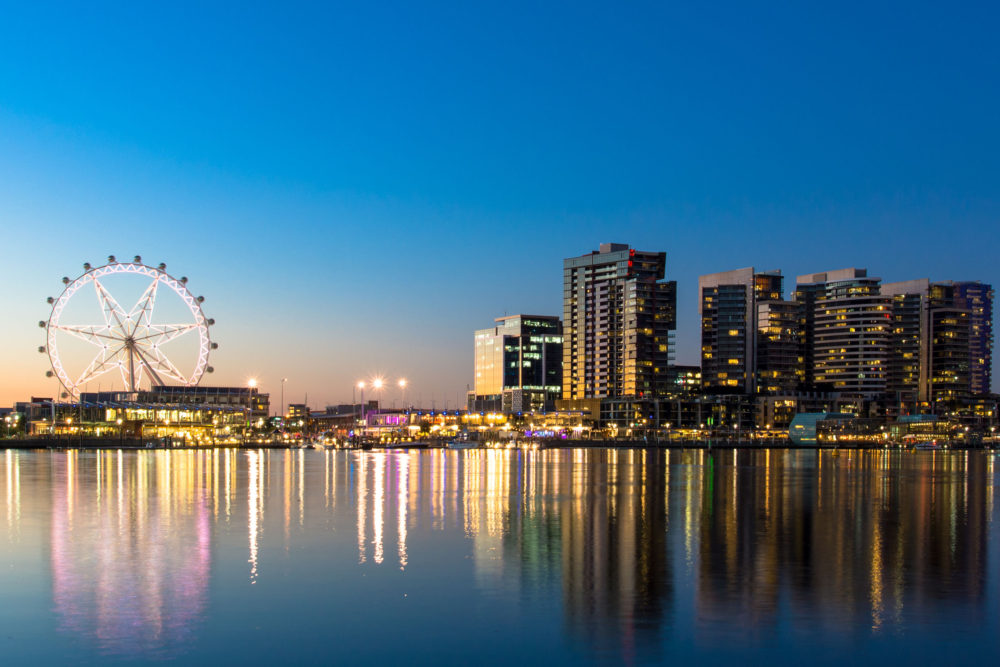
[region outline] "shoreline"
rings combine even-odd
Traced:
[[[449,447],[447,441],[435,442],[422,441],[395,443],[373,443],[365,445],[344,447],[299,445],[290,445],[286,442],[216,443],[205,445],[193,445],[180,441],[175,443],[147,442],[138,439],[100,438],[26,438],[20,439],[0,440],[0,449],[45,450],[171,450],[244,449],[307,449],[376,451],[380,450],[443,449],[454,451],[469,449],[506,449],[501,447],[464,443],[462,447]],[[512,445],[510,449],[653,449],[671,450],[698,449],[710,451],[746,449],[755,450],[778,449],[813,450],[891,450],[912,451],[912,447],[859,444],[843,445],[797,445],[786,439],[772,442],[721,440],[679,440],[650,442],[641,440],[535,440],[523,445]],[[951,446],[929,451],[991,451],[998,448],[995,443],[972,446]]]

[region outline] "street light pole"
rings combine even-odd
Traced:
[[[381,401],[382,390],[384,383],[382,378],[378,377],[373,380],[373,386],[376,392],[377,404],[377,413],[382,415],[383,411]],[[380,439],[381,437],[381,426],[379,424],[377,433]],[[380,421],[376,418],[376,425]]]
[[[243,431],[243,444],[246,445],[248,431],[249,431],[252,418],[253,398],[253,390],[257,385],[257,381],[255,378],[251,378],[248,382],[248,398],[246,412],[247,415]]]
[[[364,395],[365,381],[359,381],[355,386],[361,390],[361,406],[355,406],[355,431],[358,427],[358,422],[360,421],[358,408],[360,407],[360,413],[363,414],[364,410]]]
[[[281,411],[280,415],[282,419],[282,427],[284,427],[284,419],[287,412],[284,401],[284,385],[288,378],[281,378],[281,405],[280,407]]]

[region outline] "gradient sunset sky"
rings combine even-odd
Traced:
[[[784,271],[788,290],[798,274],[856,266],[884,279],[981,280],[1000,288],[1000,52],[996,3],[412,3],[87,3],[4,2],[0,16],[0,304],[0,406],[54,391],[39,327],[64,276],[79,276],[84,260],[99,265],[110,254],[162,263],[206,297],[205,312],[217,320],[210,384],[242,384],[252,375],[276,397],[283,376],[287,399],[317,406],[350,401],[354,382],[378,374],[409,379],[408,401],[456,408],[472,380],[472,332],[506,313],[561,314],[562,261],[611,241],[667,252],[667,274],[679,287],[678,363],[697,363],[699,339],[696,302],[697,275],[747,266]]]

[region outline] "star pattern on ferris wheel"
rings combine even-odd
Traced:
[[[112,263],[94,270],[86,266],[88,272],[73,282],[63,279],[69,285],[58,300],[54,300],[53,314],[47,324],[49,343],[48,350],[55,373],[66,388],[76,395],[83,385],[117,369],[126,387],[134,391],[147,379],[161,386],[166,378],[185,385],[196,384],[203,372],[212,370],[207,364],[208,350],[217,346],[208,339],[207,327],[215,320],[205,319],[200,307],[201,297],[194,298],[184,286],[187,278],[177,281],[163,271],[163,265],[157,270],[137,262],[128,264]],[[103,322],[94,324],[63,324],[59,320],[66,303],[89,283],[93,285]],[[150,282],[133,306],[127,312],[101,281],[102,276],[122,273],[136,274],[150,278]],[[58,354],[55,334],[60,332],[83,341],[97,348],[86,367],[75,378],[70,375]],[[193,316],[193,321],[188,323],[156,323],[154,317],[157,297],[162,284],[183,300]],[[173,363],[164,348],[166,344],[195,331],[199,338],[199,352],[194,373],[188,377]]]

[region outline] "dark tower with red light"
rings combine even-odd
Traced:
[[[666,253],[638,251],[625,244],[607,243],[589,254],[564,260],[564,310],[563,399],[638,397],[664,396],[670,387],[668,369],[672,359],[672,338],[676,325],[676,281],[664,281]]]

